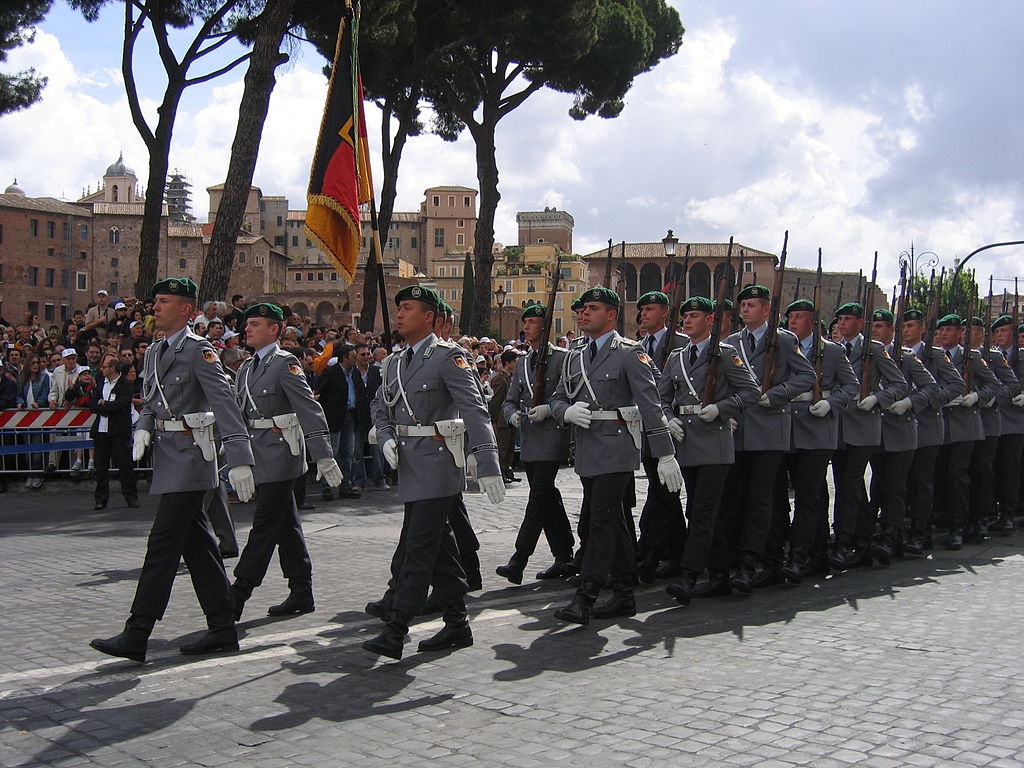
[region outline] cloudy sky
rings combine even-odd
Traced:
[[[882,287],[895,283],[900,251],[934,252],[945,266],[987,243],[1024,239],[1024,90],[1013,84],[1024,68],[1024,50],[1019,41],[1024,5],[1008,0],[972,4],[916,0],[846,3],[809,0],[706,0],[696,3],[673,0],[687,29],[681,53],[638,78],[619,119],[576,122],[568,117],[569,98],[541,91],[498,126],[501,202],[495,236],[504,243],[516,242],[515,212],[553,205],[574,214],[576,252],[586,253],[614,241],[658,241],[670,227],[684,241],[737,241],[778,253],[784,229],[790,231],[790,265],[812,266],[817,247],[823,247],[828,269],[869,270],[872,251],[879,250]],[[12,53],[7,70],[33,65],[51,78],[41,104],[0,119],[0,184],[16,177],[29,195],[77,198],[121,152],[143,180],[148,156],[129,118],[119,68],[122,4],[114,4],[91,26],[58,4],[30,47]],[[292,208],[302,208],[326,87],[317,53],[300,48],[280,73],[254,181],[267,194],[286,194]],[[170,163],[193,180],[199,217],[206,216],[205,187],[223,181],[242,87],[240,72],[187,94],[179,114]],[[428,135],[409,142],[399,180],[399,210],[415,210],[426,187],[438,184],[476,185],[472,143],[466,137],[451,145]],[[995,275],[997,293],[1023,272],[1024,247],[991,250],[971,260],[981,276]],[[162,90],[157,63],[144,61],[139,81],[151,116]],[[370,109],[370,133],[375,141],[377,115]]]

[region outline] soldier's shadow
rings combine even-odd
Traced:
[[[98,586],[103,586],[111,584],[115,584],[124,581],[137,582],[142,571],[141,567],[131,569],[113,569],[94,572],[90,575],[94,577],[92,580],[80,582],[75,585],[79,587]]]

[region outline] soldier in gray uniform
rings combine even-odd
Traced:
[[[836,546],[830,558],[831,567],[837,571],[870,564],[870,548],[874,527],[865,486],[865,472],[871,456],[881,443],[881,412],[906,396],[908,387],[903,375],[881,343],[864,339],[860,331],[863,325],[864,309],[860,303],[850,302],[836,310],[837,330],[843,347],[855,373],[860,379],[863,368],[862,360],[866,344],[870,350],[868,394],[848,406],[840,418],[839,447],[833,458],[836,492],[834,523]]]
[[[298,359],[278,346],[278,340],[284,325],[283,310],[274,304],[260,303],[246,308],[244,316],[247,342],[257,353],[241,365],[236,380],[238,405],[249,427],[250,439],[256,463],[254,471],[258,494],[252,529],[234,571],[235,622],[240,619],[244,605],[264,579],[275,548],[278,549],[282,571],[288,582],[289,595],[284,602],[269,609],[268,615],[281,616],[313,612],[312,569],[293,493],[294,480],[306,473],[307,456],[317,465],[317,479],[323,478],[332,487],[340,486],[344,478],[334,458],[325,415],[310,388]]]
[[[997,350],[983,348],[985,324],[981,317],[974,317],[970,324],[966,318],[962,323],[964,330],[964,344],[979,354],[998,381],[997,394],[991,399],[979,403],[985,437],[983,441],[976,443],[971,459],[970,472],[970,503],[969,523],[966,538],[974,536],[980,538],[987,530],[987,526],[996,519],[995,480],[995,467],[998,447],[1003,430],[1001,409],[998,402],[1008,394],[1003,378],[999,376],[999,368],[1006,374],[1010,374],[1001,355]]]
[[[944,391],[910,348],[903,348],[899,361],[899,366],[908,386],[908,395],[892,404],[882,412],[882,443],[870,460],[872,469],[871,496],[880,511],[880,532],[869,551],[873,560],[883,566],[890,566],[894,553],[901,542],[907,507],[906,498],[907,480],[918,444],[918,427],[916,409],[942,402]],[[895,332],[893,313],[883,308],[872,312],[872,338],[882,343],[891,356],[897,357],[893,347]]]
[[[777,581],[784,555],[781,545],[769,554],[765,549],[772,518],[775,479],[783,458],[791,443],[790,400],[814,388],[815,371],[799,350],[796,336],[785,329],[777,329],[773,371],[767,371],[771,294],[766,286],[750,285],[738,293],[737,299],[744,328],[728,337],[727,343],[735,349],[763,390],[756,407],[740,412],[735,438],[736,456],[724,490],[708,564],[710,580],[695,589],[694,596],[729,594],[733,589],[748,594],[754,586],[764,586]],[[736,570],[730,579],[730,568]]]
[[[658,457],[658,478],[673,494],[681,488],[682,478],[674,453],[674,447],[660,406],[651,360],[638,343],[620,337],[615,330],[620,304],[618,293],[599,286],[582,293],[583,308],[580,329],[589,339],[586,347],[574,349],[567,354],[559,385],[550,402],[552,414],[561,425],[576,424],[576,471],[582,480],[588,501],[589,523],[580,574],[580,585],[572,602],[554,613],[559,620],[588,625],[591,616],[602,618],[636,615],[633,587],[636,565],[636,549],[632,521],[623,502],[636,469],[640,467],[640,449],[645,433],[654,456]],[[601,586],[610,574],[613,592],[611,599],[593,609]]]
[[[789,554],[781,575],[789,583],[799,583],[803,576],[814,572],[827,557],[828,521],[828,495],[825,488],[827,467],[838,444],[839,414],[858,396],[858,381],[842,348],[819,333],[818,348],[813,348],[815,307],[812,301],[801,299],[791,303],[785,310],[788,328],[799,340],[801,352],[817,375],[820,367],[820,381],[816,387],[791,399],[792,447],[776,480],[774,518],[788,525]],[[794,491],[794,508],[791,524],[788,519],[788,486],[791,481]]]
[[[960,393],[946,404],[943,410],[945,425],[944,441],[936,460],[935,505],[938,522],[950,529],[944,545],[948,550],[959,550],[963,545],[963,535],[969,520],[969,472],[971,456],[977,443],[986,439],[979,404],[998,396],[1000,385],[977,350],[966,350],[960,344],[962,330],[961,319],[955,314],[947,314],[936,323],[936,339],[961,377],[964,383]]]
[[[988,527],[988,532],[1000,535],[1010,535],[1014,531],[1013,512],[1020,483],[1021,454],[1024,447],[1024,397],[1018,371],[1014,369],[1021,359],[1021,348],[1014,349],[1015,339],[1012,317],[1005,313],[993,322],[991,328],[994,356],[990,366],[1004,386],[997,399],[1001,411],[1002,429],[996,457],[995,478],[995,490],[998,515]]]
[[[936,459],[944,438],[943,407],[951,400],[963,392],[963,381],[942,348],[926,345],[923,338],[925,315],[920,309],[912,308],[905,311],[903,318],[903,340],[907,348],[911,350],[937,382],[939,390],[927,393],[911,392],[910,397],[917,422],[917,446],[907,480],[907,509],[911,524],[903,548],[906,555],[919,556],[931,547],[932,513],[934,496],[935,468]]]
[[[706,405],[704,401],[711,361],[710,337],[714,321],[715,305],[706,297],[690,297],[681,306],[683,330],[690,340],[688,344],[670,355],[658,386],[660,400],[669,429],[678,446],[676,450],[686,487],[688,532],[681,563],[681,582],[668,585],[667,592],[683,605],[689,605],[697,581],[706,569],[723,491],[735,454],[732,423],[744,408],[757,402],[759,391],[756,380],[732,346],[721,341],[713,393]]]
[[[384,459],[400,473],[399,496],[405,505],[406,522],[398,547],[402,556],[392,559],[393,596],[390,616],[382,634],[362,644],[365,650],[399,660],[410,620],[422,610],[431,584],[437,601],[444,606],[444,628],[432,638],[419,643],[420,652],[470,646],[473,641],[464,600],[468,588],[454,536],[448,519],[466,483],[466,450],[475,457],[481,489],[495,505],[504,498],[504,485],[498,464],[496,442],[475,375],[460,345],[439,340],[433,331],[440,300],[432,289],[414,284],[396,293],[396,326],[407,342],[406,348],[387,357],[382,366],[382,384],[370,407]]]
[[[188,321],[196,306],[197,285],[187,278],[168,278],[154,285],[156,327],[167,335],[148,349],[143,374],[143,409],[134,434],[133,457],[137,462],[153,442],[153,472],[150,493],[160,496],[136,593],[124,631],[109,639],[94,639],[90,646],[106,654],[144,662],[149,636],[156,622],[163,617],[179,563],[183,557],[210,629],[199,640],[183,645],[180,650],[187,655],[238,650],[230,585],[202,507],[204,493],[219,484],[214,425],[220,433],[231,483],[242,502],[251,499],[255,490],[249,437],[217,353],[207,340],[188,331]]]
[[[543,395],[538,404],[534,405],[539,355],[544,340],[544,323],[547,307],[537,304],[526,308],[522,314],[524,338],[531,348],[529,353],[516,361],[513,377],[502,407],[506,420],[520,431],[521,459],[530,487],[529,498],[515,544],[515,551],[507,564],[497,568],[495,573],[515,584],[521,584],[527,563],[543,531],[555,562],[536,576],[540,579],[570,576],[574,542],[572,531],[556,481],[559,466],[568,458],[568,430],[551,417],[550,398],[558,386],[566,351],[548,343]]]
[[[668,578],[680,575],[679,563],[685,543],[686,523],[678,493],[670,493],[657,477],[657,458],[650,454],[649,446],[645,443],[641,461],[648,480],[648,491],[639,521],[639,575],[642,581],[649,583],[658,578]],[[670,314],[669,297],[661,291],[650,291],[639,297],[637,319],[642,335],[639,342],[656,367],[656,378],[660,380],[660,373],[671,350],[683,348],[689,340],[686,336],[666,326]]]

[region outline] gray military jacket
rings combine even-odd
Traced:
[[[667,363],[666,350],[670,336],[670,332],[666,329],[655,346],[654,354],[650,355],[655,365],[659,371],[663,370]],[[673,350],[681,349],[689,343],[689,338],[678,331],[674,333]],[[645,339],[640,339],[640,343],[643,349],[647,351]]]
[[[1005,431],[1003,427],[1003,410],[1000,406],[1000,398],[1006,397],[1008,384],[1014,378],[999,350],[991,348],[983,354],[990,370],[996,378],[999,385],[992,405],[988,405],[992,398],[983,402],[979,402],[986,437],[1000,437]],[[981,355],[981,350],[977,350]]]
[[[400,426],[434,426],[438,421],[461,418],[466,428],[465,449],[476,458],[479,476],[500,476],[496,441],[478,379],[461,346],[430,334],[410,362],[406,358],[407,349],[389,355],[382,364],[382,384],[371,404],[371,413],[380,445],[393,438],[398,446],[400,483],[399,498],[404,502],[454,496],[466,489],[465,469],[456,465],[452,452],[438,436],[402,436],[398,434]]]
[[[813,401],[802,394],[790,404],[792,424],[792,449],[799,451],[824,450],[836,450],[838,443],[840,415],[849,404],[857,399],[858,381],[842,347],[824,338],[819,338],[822,375],[822,397],[829,402],[831,409],[825,417],[816,417],[808,411]],[[816,362],[809,360],[814,371]]]
[[[935,379],[916,356],[912,349],[903,347],[900,368],[909,387],[909,398],[912,404],[911,409],[902,415],[893,414],[886,409],[882,413],[882,447],[884,452],[900,452],[916,450],[918,446],[918,422],[916,417],[915,398],[927,400],[938,399],[942,396],[942,391]]]
[[[905,397],[908,391],[906,380],[883,345],[877,341],[870,341],[873,353],[870,367],[871,377],[869,392],[877,397],[878,403],[871,411],[862,411],[857,406],[860,393],[850,402],[840,417],[840,429],[839,446],[877,446],[881,444],[881,412],[897,401]],[[859,379],[863,349],[863,335],[857,336],[849,359],[853,370]]]
[[[719,408],[719,417],[711,422],[704,422],[695,414],[701,405],[709,371],[709,344],[700,352],[693,367],[689,363],[689,345],[675,351],[671,355],[659,383],[659,396],[666,419],[679,418],[684,425],[685,439],[676,447],[677,459],[682,467],[734,463],[734,438],[729,420],[738,418],[745,407],[754,407],[761,394],[755,379],[733,347],[725,343],[719,343],[720,357],[712,402]]]
[[[150,494],[214,489],[219,483],[217,461],[206,461],[189,431],[166,431],[160,428],[163,421],[180,422],[185,414],[214,412],[227,466],[253,465],[254,461],[248,433],[237,406],[231,384],[212,345],[204,338],[186,330],[174,346],[161,353],[167,342],[162,340],[150,346],[145,354],[143,374],[143,408],[136,428],[153,434],[153,473]]]
[[[573,402],[587,402],[591,411],[611,411],[637,405],[642,423],[642,433],[650,442],[652,456],[658,457],[674,455],[673,442],[661,411],[652,362],[639,343],[624,338],[614,332],[599,350],[595,359],[590,362],[588,345],[570,350],[565,358],[560,381],[550,403],[553,414],[560,424],[565,425],[564,413]],[[580,477],[589,477],[612,473],[634,471],[640,467],[640,448],[636,446],[622,417],[615,420],[594,420],[588,429],[575,429],[575,470]]]
[[[257,484],[291,480],[303,475],[307,468],[307,461],[334,457],[324,410],[315,399],[301,366],[295,356],[275,346],[256,367],[253,357],[244,361],[236,376],[236,388],[238,405],[250,429],[249,433],[255,460],[254,476]],[[285,414],[296,414],[304,438],[298,445],[299,455],[293,454],[280,427],[269,427],[263,422]]]
[[[971,390],[977,392],[979,397],[978,403],[968,408],[961,406],[944,407],[943,412],[945,423],[944,445],[959,442],[983,440],[986,436],[981,414],[980,405],[997,396],[1000,387],[998,381],[987,364],[981,357],[977,350],[971,350],[969,361],[971,376]],[[951,362],[961,377],[962,382],[959,394],[963,394],[964,365],[967,359],[963,347],[958,345],[947,352]]]
[[[998,406],[1000,410],[1002,422],[1002,434],[1006,435],[1019,434],[1024,434],[1024,408],[1012,405],[1011,399],[1022,392],[1022,386],[1020,381],[1014,373],[1012,367],[999,348],[994,347],[989,358],[991,368],[1003,386],[997,397]]]
[[[520,357],[516,362],[513,375],[502,410],[507,421],[515,412],[523,414],[520,429],[521,460],[526,462],[563,461],[568,457],[569,430],[552,417],[535,423],[526,418],[526,412],[533,406],[535,377],[531,365],[537,351],[531,350],[528,354]],[[541,402],[548,403],[556,390],[561,377],[561,370],[567,354],[565,350],[550,344],[545,373],[544,397]]]
[[[917,421],[917,448],[942,446],[945,429],[943,414],[943,406],[963,391],[963,381],[956,369],[946,356],[942,348],[932,346],[930,355],[925,353],[923,342],[919,342],[912,350],[936,382],[937,387],[925,390],[912,390],[909,395],[913,403],[913,408]]]
[[[779,327],[777,335],[776,367],[771,388],[767,392],[771,407],[752,407],[743,411],[738,419],[739,425],[735,436],[737,449],[745,451],[787,451],[791,443],[791,430],[790,401],[795,397],[812,389],[815,381],[814,369],[799,350],[796,335]],[[728,343],[736,350],[761,387],[764,381],[768,335],[766,330],[752,352],[749,344],[754,335],[746,328],[728,336]]]

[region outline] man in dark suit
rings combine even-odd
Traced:
[[[95,510],[105,509],[109,501],[109,471],[111,459],[117,467],[123,495],[128,507],[139,507],[131,450],[132,423],[131,416],[133,385],[122,375],[129,364],[110,357],[103,366],[104,381],[93,388],[89,404],[90,410],[97,415],[90,430],[90,437],[95,443],[95,471],[96,477]]]
[[[337,354],[336,362],[327,366],[320,378],[317,390],[319,400],[327,419],[334,456],[345,475],[345,481],[339,490],[339,498],[360,498],[361,493],[354,489],[352,471],[352,458],[354,438],[355,406],[355,393],[350,391],[349,385],[354,367],[355,351],[352,345],[335,346]],[[321,495],[323,500],[331,500],[333,496],[330,486],[321,484]]]
[[[377,446],[372,446],[372,457],[369,474],[366,470],[365,456],[368,444],[369,432],[373,425],[370,409],[370,404],[381,384],[380,368],[371,364],[374,358],[368,344],[360,343],[355,346],[355,362],[356,368],[352,379],[356,394],[356,405],[354,439],[353,482],[364,487],[368,485],[367,480],[373,481],[379,490],[389,490],[388,484],[384,476]]]

